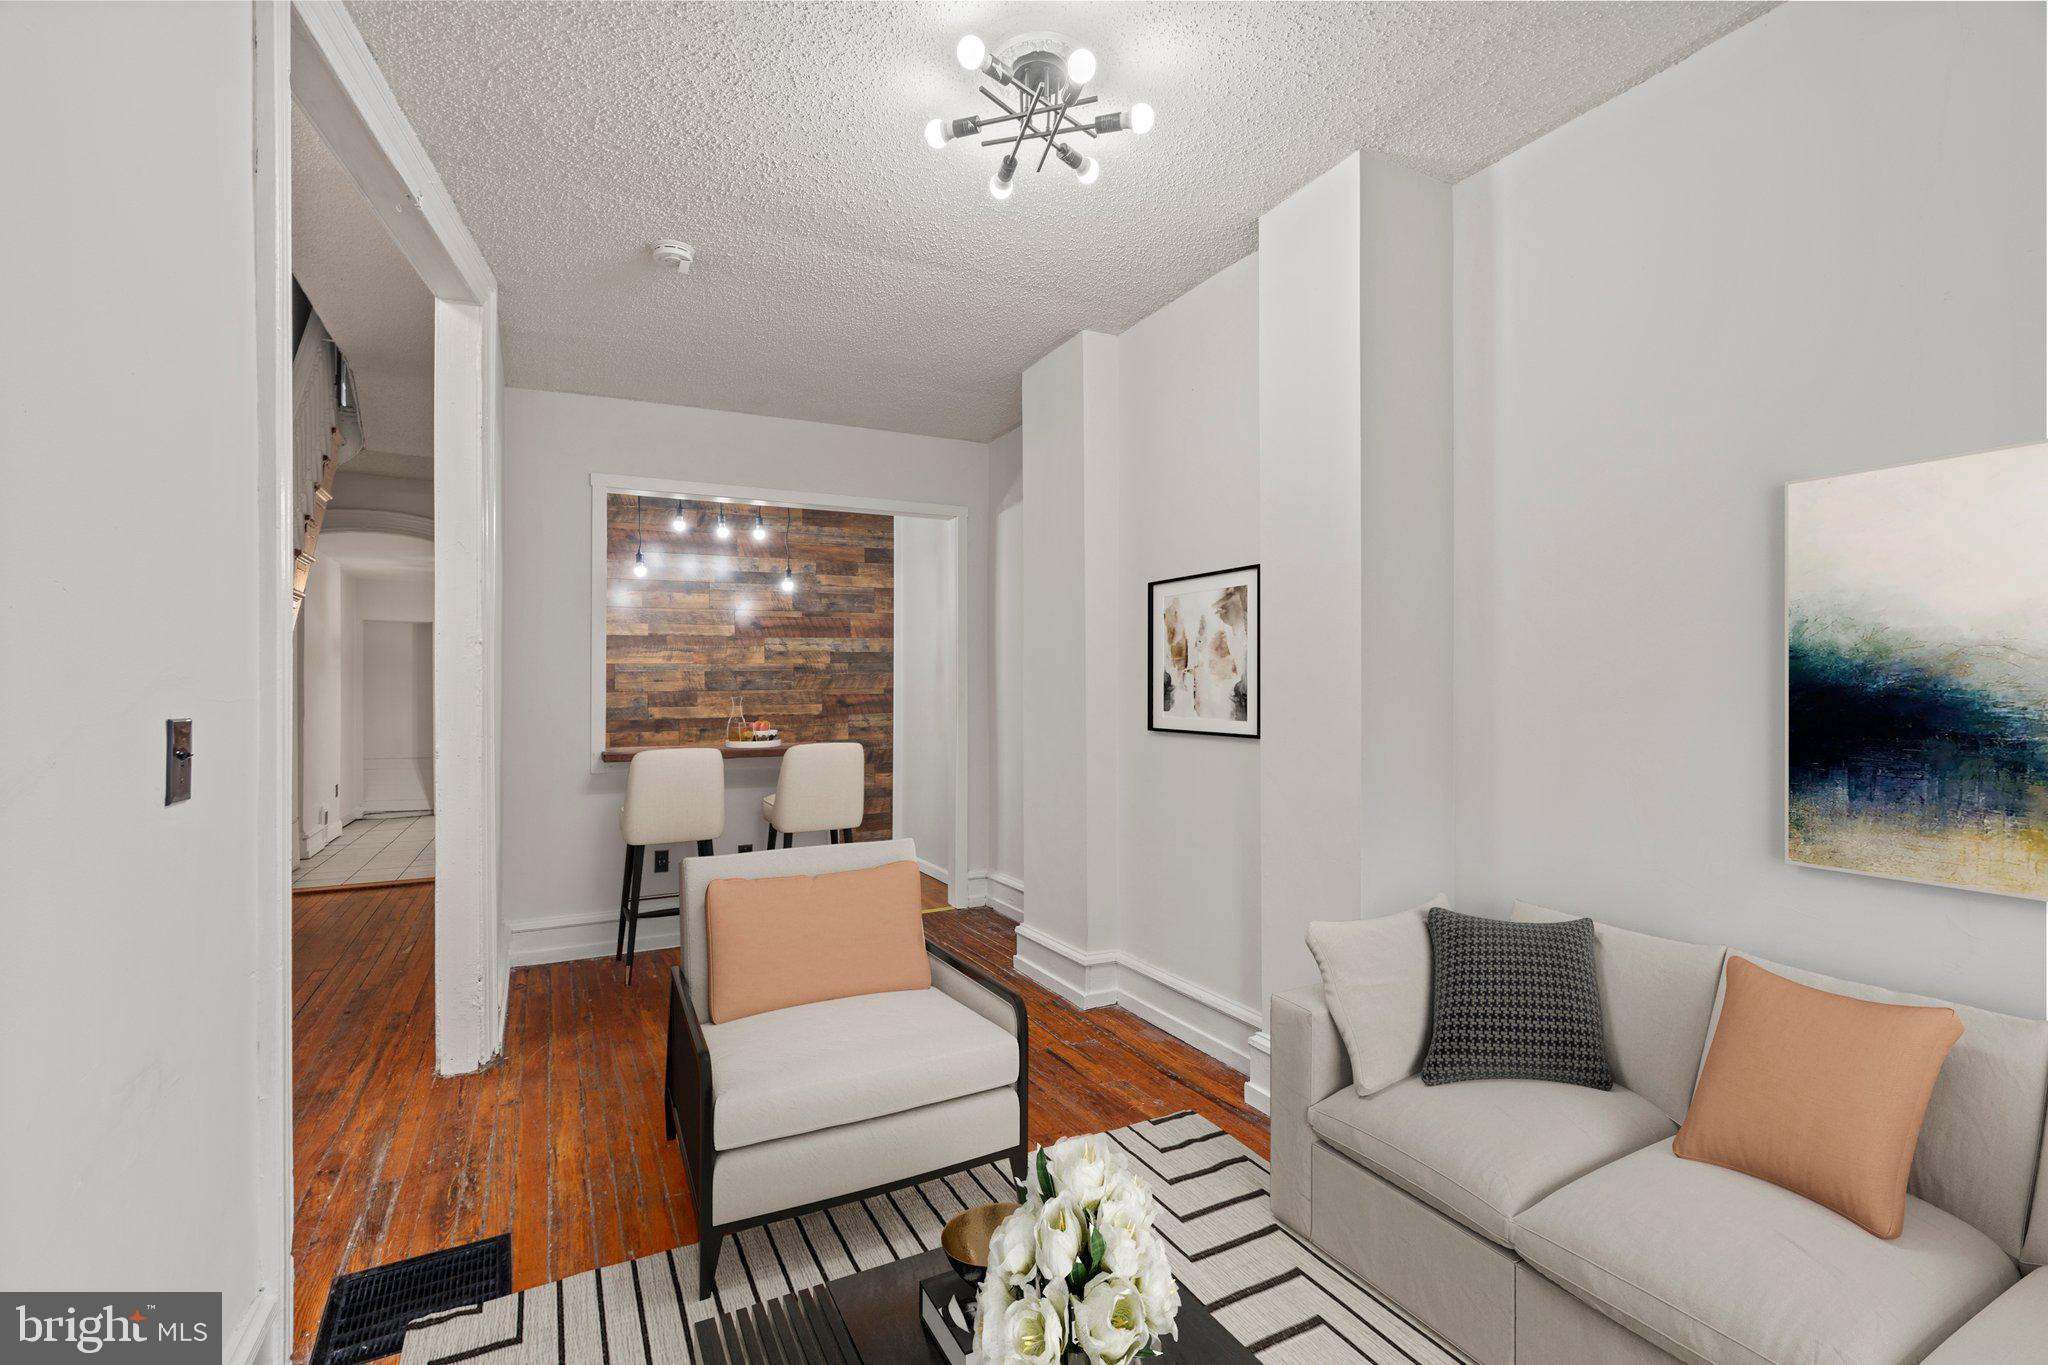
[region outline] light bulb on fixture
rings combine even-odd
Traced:
[[[756,542],[763,542],[767,537],[767,531],[761,516],[757,513],[756,520],[751,532],[752,539]]]
[[[722,540],[729,539],[731,535],[731,531],[726,519],[725,513],[721,510],[718,515],[715,531],[716,537]]]
[[[795,587],[795,582],[787,566],[785,572],[779,584],[780,589],[785,595],[793,594]]]
[[[1096,75],[1097,61],[1095,56],[1088,48],[1078,48],[1069,55],[1066,61],[1067,74],[1074,85],[1078,86],[1087,84]]]
[[[1006,200],[1014,190],[1014,178],[1019,164],[1015,155],[1006,155],[989,181],[989,193],[998,200]]]
[[[1099,163],[1092,157],[1086,157],[1064,144],[1055,144],[1055,150],[1063,164],[1075,172],[1081,185],[1092,185],[1099,177],[1100,171]]]
[[[956,47],[956,57],[963,69],[974,70],[980,69],[987,55],[986,45],[977,35],[969,34],[962,37]]]
[[[632,570],[633,575],[637,578],[645,578],[648,573],[648,567],[645,561],[643,552],[636,550],[636,555]]]
[[[675,508],[671,523],[671,530],[677,533],[683,533],[687,530],[688,524],[682,505],[678,502]]]
[[[1132,132],[1141,135],[1148,133],[1154,125],[1155,111],[1148,103],[1140,102],[1131,107],[1128,117],[1128,125]]]
[[[928,146],[936,150],[943,148],[948,140],[944,120],[934,117],[925,125],[924,136]]]

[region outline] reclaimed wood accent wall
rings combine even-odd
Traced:
[[[606,747],[673,743],[714,745],[723,741],[731,705],[736,699],[749,719],[775,722],[788,742],[855,740],[866,746],[866,793],[860,839],[890,838],[893,761],[893,517],[725,505],[731,539],[719,540],[713,532],[720,504],[615,494],[607,498]],[[791,596],[778,590],[786,563],[798,585]],[[751,534],[757,509],[767,525],[767,539],[757,543]],[[633,576],[636,547],[644,552],[648,575]],[[679,506],[688,526],[681,534],[670,528]],[[758,843],[760,829],[742,829],[736,837]]]

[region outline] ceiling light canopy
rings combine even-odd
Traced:
[[[1101,171],[1099,161],[1075,148],[1072,138],[1095,139],[1107,133],[1126,131],[1144,134],[1152,128],[1155,116],[1151,105],[1139,102],[1126,113],[1105,113],[1085,121],[1074,118],[1071,110],[1096,103],[1096,96],[1081,93],[1098,71],[1097,57],[1088,49],[1077,47],[1057,33],[1032,33],[1013,38],[994,54],[976,34],[963,37],[955,49],[960,64],[1013,91],[1014,104],[985,83],[979,91],[1003,112],[993,115],[931,120],[924,127],[925,142],[936,151],[958,138],[993,129],[980,145],[1007,149],[988,183],[989,194],[1000,202],[1011,197],[1020,160],[1033,142],[1042,142],[1032,170],[1041,172],[1054,154],[1085,185],[1096,183]]]

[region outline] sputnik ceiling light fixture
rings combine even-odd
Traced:
[[[1087,120],[1076,120],[1070,111],[1096,103],[1097,97],[1081,93],[1098,69],[1095,55],[1058,34],[1039,32],[1020,35],[992,54],[980,38],[971,34],[961,38],[955,52],[961,66],[1014,91],[1015,106],[985,84],[979,91],[1001,110],[1001,114],[930,120],[925,127],[925,141],[936,150],[953,140],[995,128],[998,135],[983,139],[982,146],[1007,148],[987,188],[997,201],[1010,198],[1022,154],[1031,142],[1042,141],[1034,170],[1041,171],[1054,154],[1087,186],[1099,179],[1100,167],[1095,158],[1074,149],[1072,139],[1083,135],[1091,141],[1104,134],[1128,130],[1143,135],[1153,127],[1154,112],[1149,104],[1137,103],[1127,112],[1104,113]]]

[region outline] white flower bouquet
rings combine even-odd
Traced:
[[[1071,1137],[1034,1152],[1024,1202],[993,1233],[976,1309],[974,1365],[1047,1365],[1084,1358],[1091,1365],[1118,1365],[1158,1354],[1161,1340],[1174,1334],[1179,1298],[1162,1239],[1155,1230],[1152,1194],[1108,1136]]]

